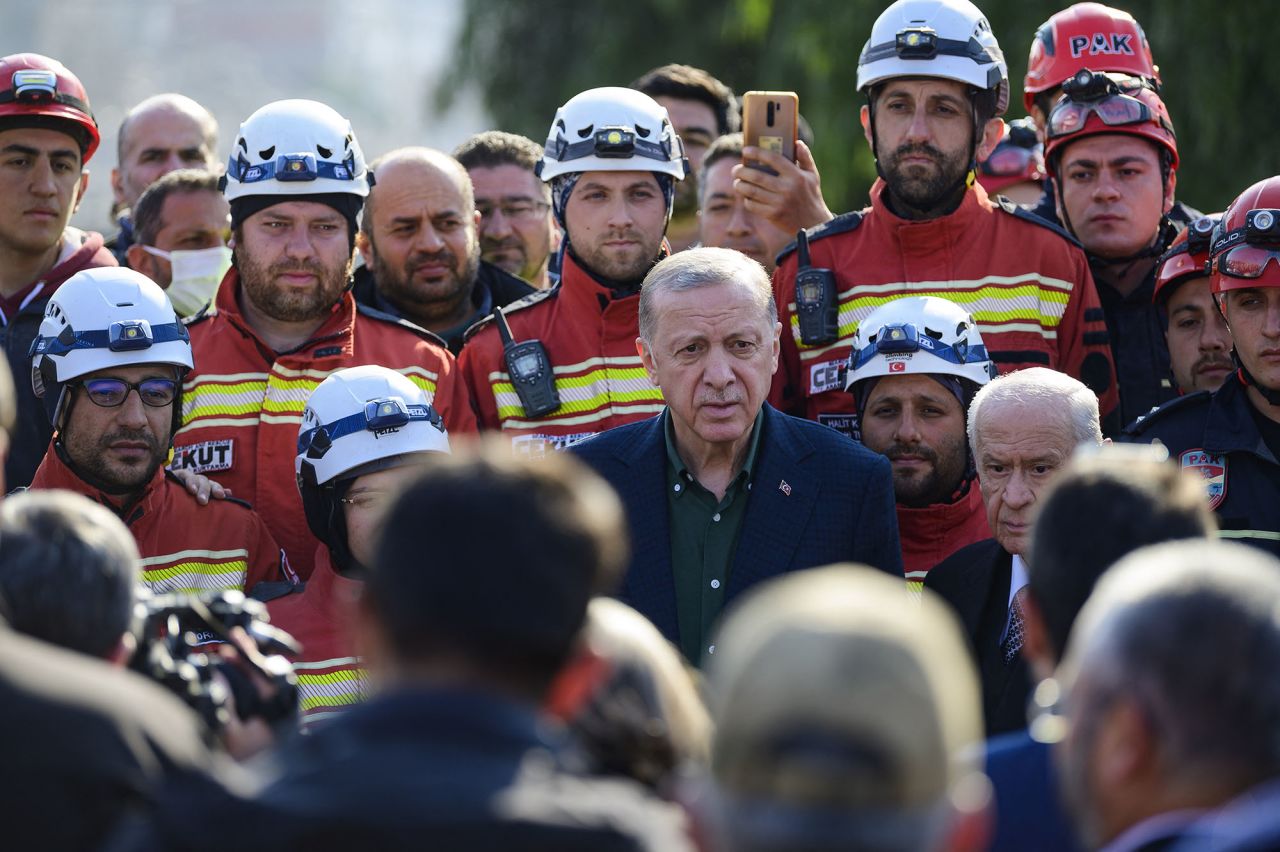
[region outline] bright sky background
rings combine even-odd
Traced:
[[[103,136],[102,145],[90,163],[90,188],[72,224],[110,234],[117,230],[110,218],[109,172],[116,163],[116,132],[126,109],[149,95],[174,90],[194,98],[212,111],[220,123],[219,157],[224,163],[240,122],[257,108],[273,100],[296,96],[325,101],[351,120],[366,155],[371,159],[392,148],[414,144],[450,150],[470,134],[490,127],[477,93],[466,93],[448,114],[435,114],[432,93],[443,74],[461,21],[461,0],[75,0],[0,0],[0,55],[31,51],[58,58],[84,82]]]

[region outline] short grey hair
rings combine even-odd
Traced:
[[[1158,739],[1168,781],[1197,785],[1207,779],[1243,790],[1280,772],[1280,680],[1274,676],[1280,665],[1280,561],[1262,550],[1231,542],[1213,540],[1169,542],[1137,550],[1106,571],[1082,611],[1071,635],[1061,674],[1068,687],[1080,673],[1086,673],[1097,699],[1080,708],[1081,714],[1121,695],[1141,705]]]
[[[23,491],[0,502],[0,591],[9,624],[19,632],[68,649],[98,658],[112,653],[130,626],[139,574],[139,554],[131,533],[114,513],[84,496],[66,490]]]
[[[967,433],[970,446],[976,456],[978,450],[979,422],[980,412],[985,408],[1008,404],[1033,407],[1052,407],[1063,411],[1072,428],[1076,444],[1101,445],[1103,440],[1097,395],[1080,381],[1064,373],[1041,367],[1034,367],[999,376],[978,391],[968,409]]]
[[[777,308],[774,302],[771,279],[761,264],[736,250],[707,247],[698,247],[674,254],[656,264],[645,277],[641,287],[639,311],[639,335],[646,343],[651,342],[656,329],[657,317],[654,301],[659,293],[687,291],[701,287],[725,284],[739,284],[751,290],[756,303],[771,325],[777,321]]]

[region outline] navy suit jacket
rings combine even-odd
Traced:
[[[1059,789],[1049,746],[1035,741],[1025,730],[1003,735],[987,741],[986,772],[992,783],[995,795],[995,833],[988,852],[1020,852],[1033,849],[1037,852],[1082,852],[1083,848],[1059,798]]]
[[[830,427],[780,413],[766,404],[751,489],[726,589],[725,605],[754,584],[784,572],[842,562],[860,562],[903,577],[890,462]],[[608,430],[570,449],[603,476],[619,492],[628,516],[633,557],[618,597],[650,619],[666,637],[679,644],[676,597],[672,565],[666,477],[667,459],[665,437],[667,411],[653,418]]]
[[[986,539],[963,548],[930,570],[923,586],[939,595],[952,606],[964,629],[981,679],[986,733],[988,737],[1025,728],[1027,724],[1027,703],[1031,690],[1030,675],[1024,658],[1020,655],[1008,664],[1004,663],[1000,643],[1008,618],[1008,595],[1012,571],[1012,556],[994,539]]]

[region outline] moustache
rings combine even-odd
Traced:
[[[498,239],[482,236],[480,239],[481,250],[485,252],[495,251],[516,250],[523,250],[523,243],[516,237],[509,237]]]
[[[937,459],[937,453],[932,449],[923,445],[909,446],[898,444],[893,444],[885,451],[885,456],[892,461],[907,456],[913,456],[921,458],[936,465]]]
[[[160,443],[157,437],[149,429],[121,429],[114,432],[108,433],[101,439],[101,446],[108,447],[117,442],[122,441],[136,442],[145,444],[152,453],[157,453],[160,449]]]
[[[894,161],[898,162],[906,156],[926,156],[932,159],[936,162],[941,162],[944,158],[943,153],[938,149],[926,143],[919,144],[910,144],[899,147],[894,153]]]
[[[323,278],[326,271],[322,265],[315,261],[282,261],[269,267],[268,273],[272,276],[298,272],[310,274]]]
[[[1210,367],[1214,367],[1229,370],[1234,370],[1234,364],[1231,359],[1213,356],[1205,356],[1198,360],[1193,367],[1193,371],[1198,372]]]

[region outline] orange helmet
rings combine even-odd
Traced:
[[[62,130],[76,138],[82,150],[82,164],[87,163],[98,147],[100,136],[84,87],[76,76],[58,61],[35,53],[24,53],[0,57],[0,129],[19,126],[36,126]]]
[[[1228,206],[1214,230],[1210,246],[1211,291],[1216,295],[1232,290],[1261,287],[1280,287],[1280,175],[1257,182],[1245,190]]]
[[[1054,89],[1085,67],[1146,78],[1158,89],[1160,78],[1145,35],[1140,25],[1129,13],[1094,2],[1076,3],[1053,15],[1037,31],[1033,39],[1024,86],[1024,106],[1030,112],[1037,94]]]
[[[1209,214],[1195,220],[1176,236],[1160,259],[1156,274],[1153,303],[1158,304],[1168,297],[1176,284],[1193,277],[1208,275],[1209,250],[1213,231],[1222,214]]]
[[[1108,133],[1138,136],[1149,140],[1168,153],[1170,169],[1176,169],[1179,161],[1175,132],[1167,109],[1159,95],[1140,78],[1082,69],[1063,84],[1063,93],[1051,110],[1045,125],[1045,158],[1050,174],[1056,177],[1062,147],[1079,138]]]

